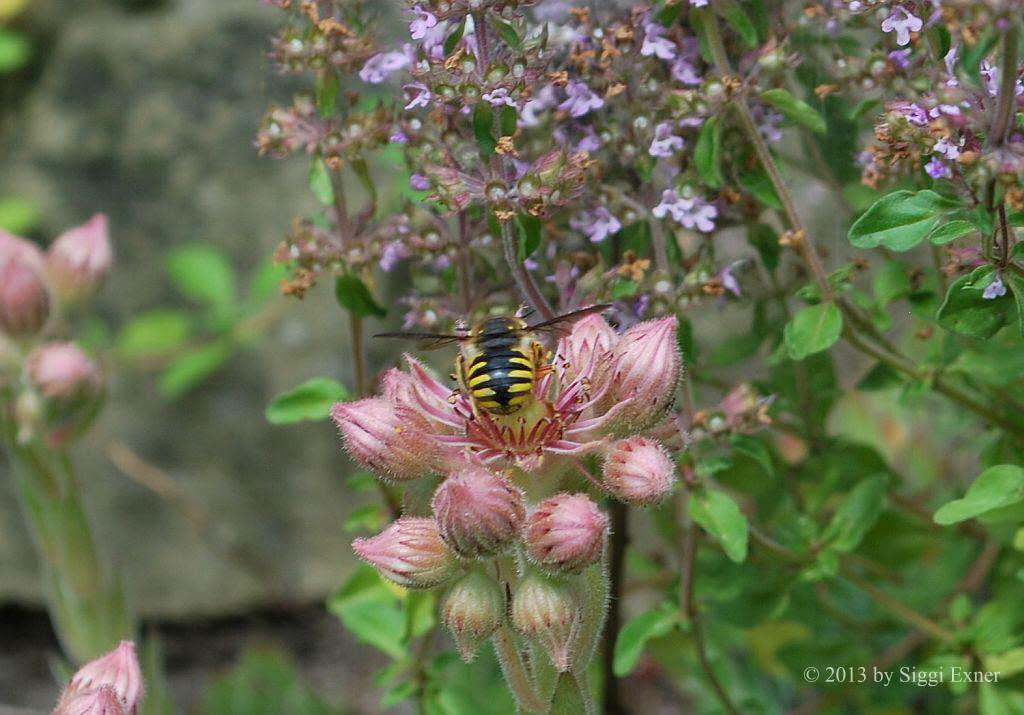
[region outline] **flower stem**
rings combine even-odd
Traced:
[[[623,589],[625,554],[629,539],[628,530],[627,507],[617,500],[611,503],[611,525],[609,543],[609,591],[610,599],[603,640],[602,665],[604,688],[603,713],[607,715],[616,715],[624,712],[619,689],[619,681],[614,672],[614,647],[621,625],[621,604]]]
[[[555,314],[550,304],[541,292],[532,275],[518,258],[518,248],[512,232],[510,221],[500,221],[502,244],[506,261],[513,275],[522,298],[544,321],[553,319]]]
[[[684,528],[683,555],[680,590],[682,595],[682,614],[689,623],[696,651],[703,673],[717,695],[722,707],[731,715],[739,715],[739,711],[733,703],[724,687],[711,667],[703,635],[701,615],[694,599],[694,586],[696,574],[696,559],[698,532],[698,527],[687,518]],[[686,503],[685,493],[681,502]]]
[[[541,713],[547,710],[546,706],[537,695],[534,685],[521,658],[514,636],[507,625],[502,625],[492,637],[504,677],[521,708],[528,712]]]
[[[468,215],[466,211],[459,211],[458,218],[459,253],[458,255],[460,288],[462,301],[462,308],[468,319],[473,307],[472,282],[472,269],[468,231]]]

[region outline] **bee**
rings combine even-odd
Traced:
[[[456,343],[460,344],[460,353],[456,360],[454,378],[463,392],[469,395],[476,408],[492,415],[505,416],[514,414],[531,400],[536,382],[551,369],[551,355],[538,339],[538,333],[564,331],[573,321],[608,308],[609,304],[600,304],[570,312],[532,326],[527,323],[524,315],[488,317],[475,324],[472,328],[459,330],[457,334],[442,334],[405,332],[381,333],[373,337],[411,339],[419,341],[420,349],[429,350]]]

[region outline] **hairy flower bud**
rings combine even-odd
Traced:
[[[107,217],[101,213],[97,213],[85,224],[69,229],[57,238],[47,251],[46,266],[57,296],[66,303],[74,303],[90,296],[95,291],[111,268],[113,257]]]
[[[42,399],[39,412],[42,425],[49,431],[50,442],[62,444],[87,427],[95,416],[101,404],[104,388],[102,371],[77,344],[66,342],[52,342],[40,346],[31,352],[26,360],[26,376],[29,384]]]
[[[496,553],[516,540],[525,517],[525,503],[522,493],[504,476],[480,467],[470,467],[451,476],[437,489],[432,502],[433,511],[442,537],[461,556],[472,558]]]
[[[28,337],[36,334],[43,328],[50,314],[50,300],[47,286],[41,274],[24,253],[18,250],[0,248],[0,330],[12,337]]]
[[[621,335],[612,351],[611,387],[602,402],[608,409],[622,402],[629,401],[615,417],[612,430],[619,432],[634,432],[649,426],[662,416],[673,400],[681,369],[681,359],[676,336],[677,318],[672,316],[638,324]]]
[[[614,330],[601,315],[594,314],[583,318],[576,322],[570,334],[561,340],[557,353],[564,366],[561,375],[563,382],[567,384],[580,377],[585,376],[598,386],[602,384],[608,371],[608,362],[605,358],[619,339]]]
[[[603,470],[603,485],[612,495],[626,503],[643,506],[658,502],[671,492],[675,476],[675,466],[663,447],[655,440],[640,436],[634,436],[614,442],[607,450]]]
[[[438,471],[441,463],[442,452],[439,444],[431,434],[430,426],[423,417],[410,408],[379,398],[369,398],[351,403],[337,403],[332,410],[332,418],[340,429],[346,446],[353,458],[384,477],[400,481],[416,479]]]
[[[593,501],[583,494],[572,494],[562,493],[540,502],[529,515],[525,529],[526,546],[530,557],[537,563],[552,570],[570,572],[581,570],[601,557],[609,529],[608,518]]]
[[[65,690],[55,711],[56,715],[78,715],[82,713],[90,715],[111,715],[115,713],[122,715],[137,715],[145,696],[144,682],[133,641],[121,641],[118,647],[109,653],[88,663],[78,670]]]
[[[445,625],[451,632],[464,662],[471,662],[475,657],[481,643],[499,627],[505,614],[505,601],[504,594],[499,584],[488,576],[478,571],[473,571],[454,584],[446,596],[442,606],[442,618]]]
[[[62,698],[54,711],[53,715],[126,715],[126,711],[122,707],[113,688],[103,687],[98,689],[80,693],[66,698]]]
[[[555,580],[536,573],[529,573],[518,585],[512,601],[511,613],[513,625],[520,633],[537,641],[548,653],[555,667],[562,672],[568,670],[569,664],[568,648],[571,634],[578,609],[570,590],[567,586]]]
[[[434,520],[427,518],[401,517],[375,537],[355,540],[352,545],[358,556],[378,570],[382,575],[400,585],[409,588],[432,588],[444,582],[456,573],[458,566],[455,555],[442,539]]]

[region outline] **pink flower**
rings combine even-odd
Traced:
[[[612,418],[613,428],[621,432],[634,432],[649,426],[658,420],[672,403],[681,370],[681,359],[676,335],[677,317],[670,317],[639,323],[620,336],[612,350],[610,375],[606,378],[610,386],[602,401],[607,405],[624,404],[623,408]]]
[[[910,41],[910,36],[911,32],[917,33],[922,29],[923,21],[902,6],[896,6],[890,15],[884,19],[881,25],[882,31],[886,33],[895,32],[898,46],[906,46]]]
[[[440,471],[443,465],[445,448],[431,435],[430,426],[424,417],[414,410],[384,399],[370,398],[355,402],[334,404],[331,415],[341,432],[346,447],[354,459],[383,477],[401,481],[413,480]]]
[[[97,213],[87,222],[81,226],[70,229],[57,238],[48,250],[46,257],[47,270],[56,293],[64,302],[73,303],[91,295],[104,279],[112,266],[113,256],[107,217],[101,213]]]
[[[85,395],[93,398],[103,390],[103,379],[101,370],[76,344],[68,342],[55,342],[43,345],[35,349],[26,360],[28,378],[33,386],[46,398],[65,401],[78,399]]]
[[[570,381],[583,378],[595,384],[604,384],[603,376],[607,373],[610,351],[620,337],[601,315],[594,314],[577,321],[570,334],[561,340],[556,351],[555,361],[560,364],[563,379]]]
[[[427,86],[422,83],[412,83],[403,85],[405,96],[408,101],[404,108],[406,110],[411,110],[420,107],[428,107],[432,99],[432,94]]]
[[[504,476],[479,467],[468,467],[447,478],[436,491],[432,503],[433,513],[442,537],[460,556],[471,558],[494,554],[504,549],[517,539],[526,514],[523,494]]]
[[[614,442],[607,450],[603,470],[603,486],[615,497],[626,503],[645,506],[658,502],[670,493],[675,479],[675,467],[664,448],[655,440],[641,436],[634,436]]]
[[[451,578],[458,570],[458,565],[454,554],[441,537],[435,522],[428,518],[401,517],[376,536],[366,539],[356,539],[351,546],[359,557],[374,567],[385,577],[406,588],[428,589],[437,586]]]
[[[570,224],[572,228],[585,234],[591,242],[598,243],[605,240],[608,236],[618,233],[622,227],[621,223],[605,206],[600,206],[592,211],[586,211],[572,218]]]
[[[144,683],[133,641],[121,641],[118,647],[109,653],[82,666],[74,676],[62,695],[55,711],[57,715],[77,715],[81,712],[91,715],[114,713],[121,715],[137,715],[145,696]]]
[[[491,91],[482,95],[482,99],[492,105],[493,107],[508,106],[519,109],[517,103],[511,96],[508,89],[503,87],[498,87]]]
[[[577,572],[601,558],[609,529],[608,518],[591,499],[582,494],[560,494],[539,503],[530,514],[524,532],[527,551],[532,560],[543,567],[562,572]]]
[[[409,27],[411,38],[415,40],[422,40],[426,38],[430,29],[435,28],[438,24],[438,20],[436,16],[425,10],[420,6],[415,6],[411,9],[415,16]]]
[[[0,331],[12,337],[27,337],[37,334],[47,322],[50,312],[50,299],[47,285],[37,267],[32,253],[12,241],[5,243],[0,242]]]

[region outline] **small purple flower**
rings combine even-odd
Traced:
[[[586,135],[576,144],[575,151],[580,152],[580,151],[592,154],[601,148],[603,142],[592,127],[588,127]]]
[[[959,50],[959,45],[954,45],[946,54],[943,59],[949,79],[945,82],[947,86],[954,87],[960,85],[956,77],[955,66]]]
[[[944,137],[939,139],[933,147],[933,152],[944,156],[949,160],[954,161],[958,159],[961,153],[958,145],[953,143],[948,138]]]
[[[983,299],[992,300],[1006,295],[1007,289],[1000,274],[996,273],[993,279],[983,291]]]
[[[539,125],[540,120],[536,113],[549,109],[556,104],[554,86],[549,84],[545,86],[523,105],[520,116],[520,122],[523,126],[530,127]]]
[[[990,96],[996,96],[999,91],[999,85],[1001,73],[1001,68],[993,65],[986,60],[981,63],[980,74],[985,80],[986,89]],[[1024,85],[1018,80],[1015,87],[1015,95],[1020,96],[1024,91]]]
[[[396,130],[389,138],[390,142],[398,144],[406,144],[410,141],[408,137],[404,132],[400,130]]]
[[[590,89],[584,82],[574,80],[569,82],[566,90],[569,97],[558,106],[562,110],[568,110],[573,118],[578,118],[584,116],[593,110],[597,110],[604,106],[604,100]]]
[[[409,253],[408,248],[402,241],[388,241],[383,247],[379,263],[380,268],[385,272],[391,272],[398,263],[408,257]]]
[[[685,85],[694,86],[701,84],[702,80],[696,69],[691,61],[681,56],[673,63],[671,70],[672,77]]]
[[[403,86],[408,102],[404,108],[410,110],[419,107],[427,107],[432,99],[432,94],[425,84],[421,83],[411,83]]]
[[[933,157],[924,167],[927,174],[935,179],[946,178],[950,178],[952,175],[952,170],[948,165],[937,157]]]
[[[448,269],[452,264],[452,258],[447,254],[441,254],[434,259],[433,266],[436,270],[442,271]]]
[[[652,209],[653,215],[658,218],[663,218],[670,213],[675,221],[687,228],[691,229],[695,227],[702,232],[709,232],[715,229],[714,219],[718,214],[716,207],[698,198],[683,198],[674,190],[664,190],[660,203]]]
[[[909,59],[911,51],[908,47],[907,49],[895,50],[888,53],[888,59],[900,69],[906,69],[909,65]]]
[[[726,266],[719,272],[718,277],[722,283],[723,287],[727,290],[733,293],[735,297],[741,297],[741,290],[738,282],[733,273],[734,269],[743,261],[737,261]]]
[[[591,242],[596,243],[603,241],[610,235],[618,233],[622,228],[621,223],[606,207],[600,206],[592,211],[586,211],[570,220],[571,227],[585,234]]]
[[[533,258],[526,258],[523,262],[524,267],[528,270],[532,272],[538,269],[540,264]]]
[[[758,124],[759,130],[765,140],[772,143],[780,141],[783,135],[779,127],[783,118],[780,113],[772,111],[766,109]]]
[[[682,138],[673,134],[673,124],[670,122],[662,122],[657,125],[655,132],[655,136],[649,148],[649,154],[654,157],[668,158],[683,148],[684,142]]]
[[[410,33],[413,40],[422,40],[426,38],[430,29],[438,26],[438,20],[436,16],[419,6],[412,7],[415,17],[409,26]]]
[[[895,7],[890,15],[884,19],[881,25],[882,32],[888,33],[895,31],[897,44],[902,47],[910,43],[910,32],[918,32],[922,29],[923,21],[918,17],[909,12],[907,9],[900,5]]]
[[[924,126],[928,124],[928,112],[916,103],[910,103],[903,111],[908,121],[912,124],[919,126]]]
[[[493,107],[508,106],[518,109],[516,101],[511,97],[507,88],[499,87],[488,93],[483,94],[482,99],[490,103]]]
[[[368,59],[359,72],[360,79],[367,83],[378,84],[383,82],[394,72],[409,65],[409,56],[403,52],[387,52],[377,54]]]
[[[673,60],[676,56],[677,52],[677,48],[674,42],[664,36],[666,31],[664,26],[659,23],[653,22],[647,22],[644,27],[644,40],[641,50],[641,55],[647,57],[652,55],[664,60]]]
[[[698,7],[696,8],[705,7],[708,5],[708,0],[689,0],[689,4],[693,7]]]
[[[416,173],[418,174],[412,174],[410,178],[410,184],[411,188],[417,191],[425,191],[429,189],[431,185],[430,179],[424,175]]]

